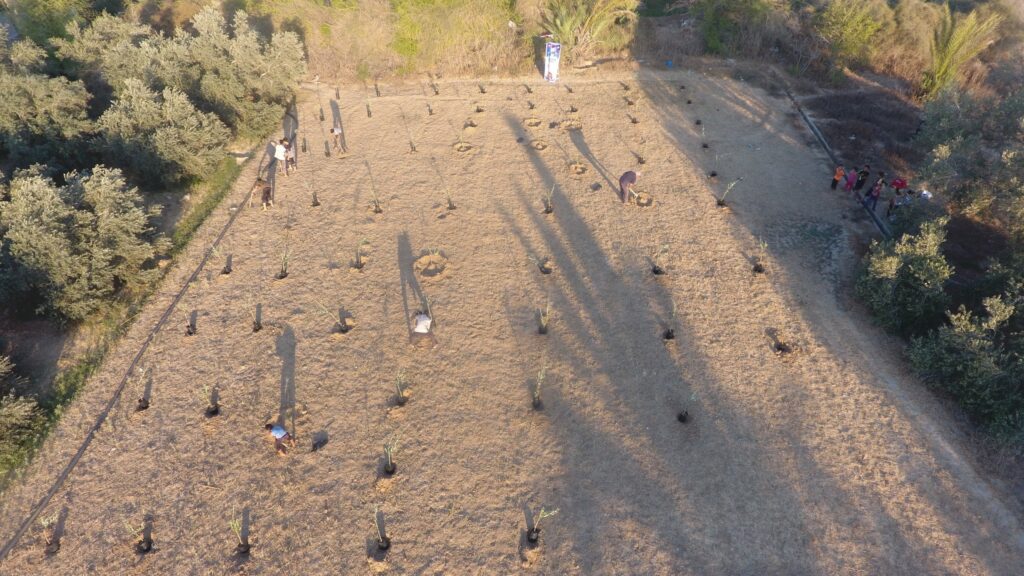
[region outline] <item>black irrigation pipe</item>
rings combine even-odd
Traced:
[[[149,332],[145,340],[133,358],[110,399],[89,430],[77,451],[59,475],[45,495],[39,500],[11,538],[0,550],[0,563],[5,559],[47,506],[51,500],[62,487],[85,453],[97,433],[105,422],[113,408],[119,401],[133,372],[151,344],[155,335],[171,317],[180,301],[201,272],[235,220],[242,211],[252,190],[234,209],[231,215],[220,231],[210,248],[206,250],[202,259],[154,326]],[[262,160],[258,170],[262,171]]]
[[[837,155],[825,139],[823,135],[814,123],[806,113],[791,93],[787,87],[783,89],[809,128],[823,148],[831,160],[833,168],[842,164]],[[873,210],[860,202],[862,208],[867,212],[882,235],[887,239],[892,237],[892,233],[887,224],[882,221]]]

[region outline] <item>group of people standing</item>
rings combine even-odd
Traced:
[[[287,138],[283,138],[278,141],[271,141],[271,144],[274,148],[274,166],[271,168],[279,173],[283,173],[287,177],[290,172],[297,169],[296,151],[293,143]]]
[[[864,189],[871,176],[870,165],[865,164],[861,167],[854,166],[848,170],[841,165],[836,167],[831,184],[831,189],[836,190],[841,184],[845,192],[854,194],[863,205],[873,212],[877,212],[877,206],[886,188],[892,187],[893,193],[889,198],[886,217],[891,219],[899,208],[911,203],[917,193],[909,188],[906,179],[899,177],[894,177],[891,181],[887,180],[885,172],[880,171],[866,191]],[[921,198],[927,200],[932,196],[927,190],[923,190],[919,193]]]

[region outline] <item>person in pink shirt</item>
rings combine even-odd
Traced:
[[[845,176],[844,191],[848,193],[852,192],[852,191],[857,180],[857,170],[855,166],[854,168],[848,171]]]

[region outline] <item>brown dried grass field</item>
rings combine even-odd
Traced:
[[[977,474],[964,435],[943,407],[903,370],[895,344],[866,323],[843,297],[856,262],[855,247],[871,235],[848,200],[827,189],[831,171],[786,102],[748,86],[691,70],[573,79],[562,85],[501,81],[439,83],[437,96],[425,83],[341,90],[303,86],[298,106],[301,136],[308,141],[296,174],[279,180],[274,209],[246,208],[141,363],[153,375],[149,410],[135,411],[146,381],[138,375],[44,516],[62,526],[59,553],[43,553],[48,529],[36,524],[0,568],[2,574],[629,574],[1019,574],[1024,558],[1019,512],[998,486]],[[213,216],[86,391],[71,407],[24,478],[4,495],[0,534],[5,541],[73,454],[141,342],[229,216],[227,203]],[[636,167],[644,159],[639,188],[655,197],[653,207],[621,206],[614,191],[619,173]],[[280,417],[295,434],[298,448],[277,457],[262,425]],[[525,514],[543,506],[561,511],[545,520],[539,548],[525,545]],[[435,320],[434,339],[411,340],[411,318],[427,298]],[[323,147],[334,113],[341,118],[349,155],[324,157]],[[229,521],[246,515],[253,547],[249,558],[236,557]],[[393,547],[382,557],[373,552],[373,510],[380,506]],[[139,556],[126,523],[138,526],[151,517],[155,551]],[[395,476],[382,474],[382,446],[398,438]],[[205,418],[203,388],[220,389],[221,415]],[[395,407],[393,381],[401,370],[408,379],[409,403]],[[251,162],[230,201],[242,203],[258,168]],[[652,276],[650,259],[664,244],[666,276]],[[543,366],[542,411],[531,408],[532,387]],[[344,335],[331,333],[340,308],[356,326]],[[550,302],[550,333],[537,335],[537,314]],[[253,334],[250,312],[261,303],[264,329]],[[723,210],[713,197],[740,176]],[[185,317],[196,310],[198,334],[185,336]],[[555,270],[543,276],[531,259],[550,258]],[[364,269],[349,266],[363,239]],[[287,248],[289,276],[274,279]],[[544,199],[553,186],[553,214],[543,214]],[[791,354],[776,354],[773,338],[792,346]],[[227,254],[233,257],[233,274],[219,274]],[[428,269],[414,263],[422,255],[436,256]],[[664,328],[674,327],[675,340],[662,342]],[[374,190],[384,213],[370,210]],[[446,210],[446,188],[458,208]],[[768,273],[751,272],[760,257]]]

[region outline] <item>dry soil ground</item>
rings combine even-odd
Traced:
[[[733,81],[683,71],[573,80],[568,85],[510,82],[444,82],[436,95],[424,84],[320,93],[326,125],[311,87],[304,87],[298,115],[310,153],[300,154],[298,174],[280,180],[274,210],[246,209],[142,362],[152,376],[150,409],[135,411],[147,379],[137,377],[44,515],[60,526],[60,552],[44,555],[45,528],[35,525],[0,568],[3,574],[599,574],[1020,574],[1024,551],[1018,512],[964,457],[963,439],[945,410],[901,369],[898,351],[845,307],[841,292],[856,259],[851,246],[867,233],[846,200],[827,189],[830,171],[785,102]],[[229,214],[227,205],[206,224],[187,256],[65,418],[23,480],[4,496],[0,534],[5,541],[72,455],[134,353]],[[621,206],[613,191],[619,173],[637,167],[643,157],[641,189],[655,195],[654,207]],[[296,435],[299,446],[286,457],[275,456],[262,427],[279,416]],[[543,506],[561,511],[546,521],[538,549],[524,545],[525,511]],[[434,339],[411,343],[410,318],[427,297],[436,322]],[[394,545],[386,556],[374,558],[371,516],[379,505]],[[338,114],[350,154],[323,156],[324,131]],[[253,545],[249,558],[236,557],[229,520],[245,516]],[[138,526],[151,517],[155,551],[139,556],[126,523]],[[381,445],[398,437],[398,473],[390,479],[381,473]],[[435,250],[448,259],[445,272],[427,278],[413,261]],[[219,386],[223,413],[206,419],[203,387]],[[393,406],[393,379],[407,374],[410,401]],[[544,366],[543,410],[531,409],[531,387]],[[654,277],[648,259],[665,244],[667,275]],[[354,319],[354,331],[331,334],[339,307]],[[550,332],[537,335],[536,313],[551,303]],[[231,201],[241,202],[257,169],[251,164]],[[723,211],[712,195],[740,176]],[[250,311],[262,303],[263,331],[252,333]],[[530,259],[551,257],[555,272],[543,276]],[[349,269],[356,248],[365,238],[363,270]],[[197,335],[185,336],[184,318],[197,310]],[[542,213],[544,193],[553,187],[554,213]],[[792,345],[793,354],[776,355],[773,337]],[[383,202],[382,215],[369,210],[373,190]],[[275,281],[285,249],[289,277]],[[446,211],[444,189],[452,190],[457,209]],[[755,257],[762,257],[768,274],[752,273]],[[661,341],[666,325],[675,329],[675,341]],[[218,273],[231,253],[234,273]]]

